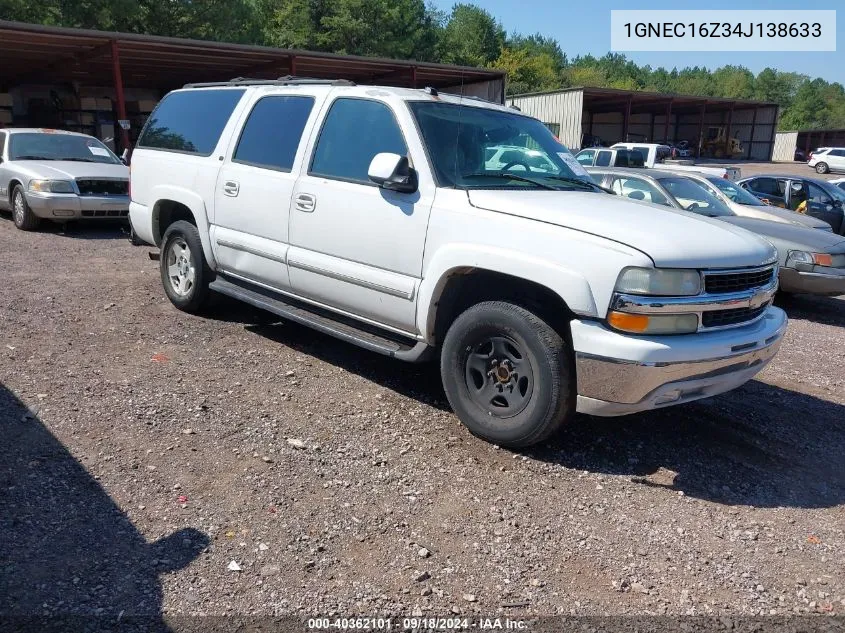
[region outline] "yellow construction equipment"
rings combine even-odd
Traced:
[[[741,156],[744,152],[742,145],[738,138],[734,137],[727,138],[727,129],[723,126],[710,126],[700,142],[701,156],[705,157],[722,158],[731,158]]]

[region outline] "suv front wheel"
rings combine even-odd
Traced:
[[[201,310],[210,293],[208,285],[214,276],[205,259],[197,226],[185,221],[176,221],[168,227],[162,241],[160,264],[161,277],[166,294],[174,306],[185,312],[195,313]]]
[[[539,443],[553,434],[574,415],[575,393],[571,352],[561,335],[535,314],[520,306],[504,302],[494,301],[477,304],[460,315],[450,327],[444,339],[441,355],[441,375],[447,398],[461,421],[473,434],[496,444],[511,447],[524,447]]]
[[[818,162],[815,167],[815,171],[820,174],[825,174],[829,172],[829,166],[824,162]]]

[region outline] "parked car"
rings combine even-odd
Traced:
[[[494,146],[486,149],[485,158],[485,169],[496,170],[518,170],[556,174],[559,170],[556,165],[547,158],[545,152],[523,146]]]
[[[664,170],[681,171],[694,171],[714,175],[732,180],[738,180],[741,176],[741,169],[732,166],[689,164],[676,163],[671,161],[671,148],[665,145],[650,143],[616,143],[611,148],[624,148],[638,151],[643,155],[645,166],[649,168],[657,167]]]
[[[129,208],[129,170],[112,151],[96,138],[78,133],[46,129],[24,128],[0,129],[0,209],[11,211],[16,228],[23,230],[34,230],[43,218],[62,223],[72,220],[89,220],[109,218],[127,218]]]
[[[796,148],[794,152],[794,161],[799,162],[806,162],[808,159],[804,151],[800,149]]]
[[[641,153],[635,151],[623,149],[594,149],[593,148],[580,150],[575,156],[577,161],[585,167],[594,165],[599,166],[640,167],[644,166],[643,158]]]
[[[845,191],[826,180],[789,175],[768,174],[742,179],[737,183],[758,198],[775,206],[795,211],[801,207],[801,203],[806,201],[806,214],[824,221],[829,224],[836,233],[845,234]]]
[[[837,148],[828,147],[824,148],[819,148],[813,151],[808,162],[808,166],[814,169],[818,174],[825,174],[831,172],[845,172],[845,148]]]
[[[776,288],[777,253],[769,243],[745,231],[666,209],[647,207],[634,219],[628,203],[579,178],[583,168],[540,121],[501,105],[425,90],[358,86],[345,81],[289,80],[190,85],[166,95],[148,119],[132,155],[131,222],[141,240],[161,247],[160,268],[165,293],[176,308],[189,312],[201,311],[211,291],[223,293],[367,349],[410,362],[437,355],[446,396],[462,422],[476,435],[506,446],[527,446],[546,438],[579,411],[606,417],[683,403],[735,388],[763,369],[779,348],[787,323],[784,312],[771,304]],[[489,168],[485,162],[488,148],[517,145],[541,151],[558,171]]]
[[[832,228],[830,224],[813,216],[796,212],[768,204],[764,202],[736,183],[723,178],[690,172],[685,174],[708,186],[734,213],[742,217],[749,217],[798,225],[830,232]]]
[[[786,292],[837,296],[845,293],[845,239],[837,235],[797,225],[739,216],[726,204],[717,190],[704,177],[654,170],[649,171],[606,169],[590,169],[594,179],[618,194],[642,202],[649,202],[710,217],[750,231],[764,238],[777,248],[779,259],[779,280],[781,289]]]

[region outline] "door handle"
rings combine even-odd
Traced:
[[[314,195],[306,193],[300,193],[295,198],[295,208],[299,211],[307,213],[313,213],[316,207],[316,198]]]
[[[225,182],[223,186],[223,193],[228,196],[232,197],[236,197],[239,192],[239,183],[235,181],[230,181]]]

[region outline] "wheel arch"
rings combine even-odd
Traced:
[[[473,261],[473,265],[444,265],[434,274],[426,277],[420,289],[419,308],[417,317],[419,330],[429,344],[439,344],[446,330],[458,315],[470,306],[481,301],[494,300],[509,300],[530,309],[546,320],[564,336],[569,337],[569,321],[577,315],[597,316],[595,301],[588,282],[582,275],[545,261],[531,259],[519,252],[507,257],[502,253],[496,253],[489,257],[464,257],[462,261]]]
[[[174,187],[160,187],[155,190],[155,201],[152,206],[151,218],[152,222],[152,232],[155,244],[160,247],[164,235],[168,227],[175,221],[182,220],[189,222],[197,227],[206,260],[212,269],[216,269],[216,262],[211,245],[209,230],[210,226],[206,207],[204,202],[200,196],[193,192]]]

